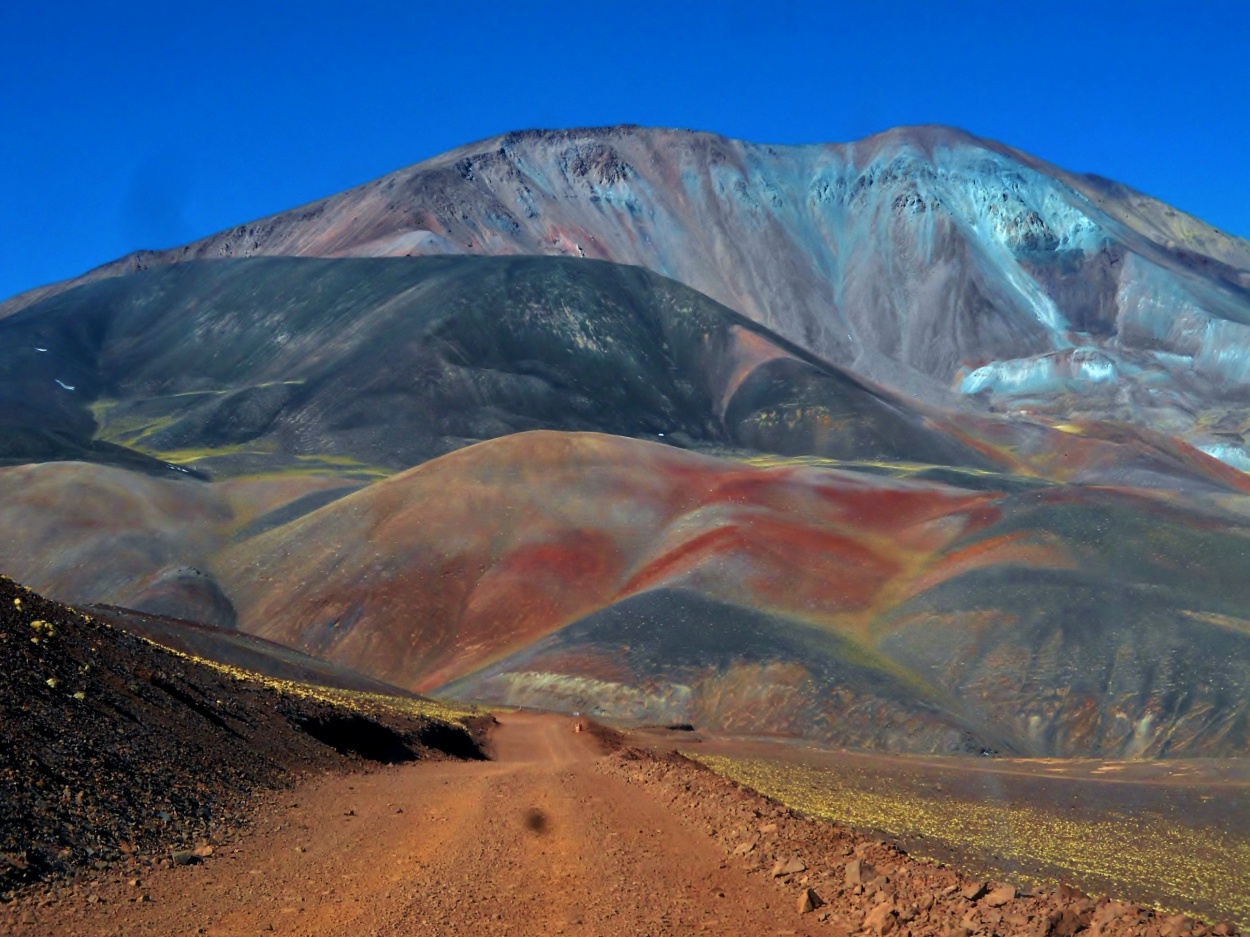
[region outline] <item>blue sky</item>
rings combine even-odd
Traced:
[[[68,276],[141,247],[166,247],[315,199],[475,139],[512,129],[630,123],[698,128],[762,142],[844,141],[904,123],[948,123],[1009,143],[1070,169],[1094,172],[1124,181],[1245,238],[1250,235],[1250,3],[1188,3],[836,2],[455,2],[135,2],[126,4],[16,0],[0,7],[0,298]]]

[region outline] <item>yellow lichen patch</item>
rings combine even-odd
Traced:
[[[177,418],[167,414],[135,413],[128,407],[111,400],[101,400],[93,403],[91,407],[97,426],[97,438],[120,445],[133,446],[155,433],[172,426]]]
[[[963,475],[971,477],[992,477],[1004,474],[993,470],[902,461],[874,460],[844,460],[821,456],[807,455],[787,456],[765,453],[722,451],[713,450],[712,455],[763,468],[786,467],[806,467],[853,471],[868,469],[883,472],[896,477],[904,478],[935,469],[954,476]]]
[[[447,723],[464,724],[467,720],[482,716],[484,711],[471,707],[453,705],[427,698],[415,698],[344,689],[275,678],[234,666],[187,654],[152,641],[146,642],[172,655],[227,675],[238,681],[252,683],[278,694],[325,703],[354,712],[375,715],[395,715],[428,719]]]
[[[232,475],[234,481],[260,481],[296,478],[334,478],[368,483],[394,476],[395,471],[346,457],[334,456],[295,456],[299,464],[280,464],[272,469],[265,469]]]
[[[1209,612],[1193,610],[1181,610],[1181,614],[1188,618],[1230,630],[1250,634],[1250,620]]]
[[[1095,819],[1064,814],[1059,808],[1008,802],[971,801],[956,796],[925,796],[904,784],[856,783],[854,776],[801,765],[757,758],[733,758],[684,752],[716,772],[812,816],[915,840],[931,841],[944,850],[972,856],[985,873],[1054,884],[1061,880],[1094,892],[1179,911],[1203,910],[1246,926],[1250,921],[1250,838],[1212,826],[1186,825],[1182,820],[1153,813],[1130,814],[1108,811]]]
[[[258,447],[243,445],[227,445],[216,447],[192,448],[176,450],[141,450],[166,462],[179,465],[186,465],[206,459],[235,455],[254,455],[263,456],[272,455],[274,451],[273,447]]]
[[[315,462],[320,464],[351,468],[370,468],[367,464],[351,457],[322,454],[315,455],[296,455],[296,460],[303,462]]]
[[[295,456],[297,460],[313,471],[325,471],[346,477],[361,477],[365,479],[377,479],[390,477],[394,471],[367,463],[350,457],[325,454]],[[295,468],[294,472],[303,471]]]
[[[53,637],[55,633],[52,625],[46,621],[37,619],[30,622],[31,629],[36,632],[37,636],[45,638]]]

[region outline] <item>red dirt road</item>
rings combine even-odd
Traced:
[[[644,791],[594,768],[602,750],[591,734],[575,734],[568,717],[510,713],[493,733],[494,761],[419,763],[351,776],[329,776],[304,783],[263,812],[254,832],[221,847],[202,864],[151,870],[134,887],[121,880],[80,887],[39,908],[25,904],[12,918],[13,934],[309,935],[550,934],[829,933],[810,915],[802,915],[771,883],[727,862],[723,849]]]

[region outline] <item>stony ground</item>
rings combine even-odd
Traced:
[[[888,844],[828,824],[807,820],[678,756],[627,747],[608,753],[599,734],[573,732],[569,718],[539,714],[501,714],[491,741],[493,760],[397,765],[362,774],[313,777],[262,804],[251,829],[211,838],[212,853],[187,866],[166,859],[141,868],[117,869],[0,907],[0,935],[317,935],[611,935],[764,934],[1029,935],[1204,935],[1236,932],[1065,890],[1022,896],[1008,883],[984,883],[909,857]]]
[[[1035,935],[1039,937],[1067,937],[1078,933],[1116,935],[1224,935],[1238,933],[1233,924],[1208,925],[1183,915],[1170,915],[1104,897],[1095,899],[1069,887],[1027,893],[1008,882],[985,882],[935,863],[913,859],[894,845],[829,823],[811,820],[740,787],[681,757],[625,748],[599,765],[599,769],[629,782],[681,818],[684,824],[717,842],[731,866],[744,872],[748,878],[769,881],[787,897],[778,904],[824,923],[829,934],[968,935]]]
[[[438,747],[473,752],[466,732],[419,719],[354,714],[326,702],[287,693],[198,664],[41,597],[0,576],[0,903],[34,883],[81,874],[135,869],[176,852],[182,858],[248,821],[252,794],[289,785],[308,772],[349,769],[364,759],[400,760],[439,756]]]

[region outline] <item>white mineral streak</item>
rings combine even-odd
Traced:
[[[690,687],[680,684],[664,684],[661,692],[595,678],[543,671],[524,671],[499,674],[490,681],[503,691],[505,705],[576,710],[593,714],[610,713],[613,717],[642,721],[682,721],[687,718],[693,694]]]
[[[1205,453],[1232,467],[1244,472],[1250,473],[1250,453],[1242,446],[1230,443],[1211,443],[1200,445],[1198,448]]]
[[[1236,315],[1238,311],[1221,309],[1218,301],[1201,301],[1188,290],[1182,281],[1149,261],[1130,254],[1125,260],[1116,302],[1119,309],[1120,341],[1121,346],[1149,349],[1164,365],[1175,361],[1180,367],[1191,368],[1225,389],[1250,383],[1250,326],[1216,314],[1220,312]]]
[[[1052,353],[1034,357],[993,362],[977,369],[965,376],[960,385],[961,393],[972,394],[987,389],[996,394],[1013,395],[1034,394],[1078,387],[1082,384],[1095,384],[1113,382],[1119,375],[1117,364],[1109,355],[1092,348],[1080,348],[1068,352]]]
[[[1065,335],[1068,325],[1058,307],[1018,261],[1031,252],[1097,251],[1108,239],[1096,222],[1074,206],[1075,194],[1060,190],[1055,180],[996,156],[947,148],[934,156],[947,206],[975,236],[976,242],[1049,332],[1056,349],[1071,346]]]

